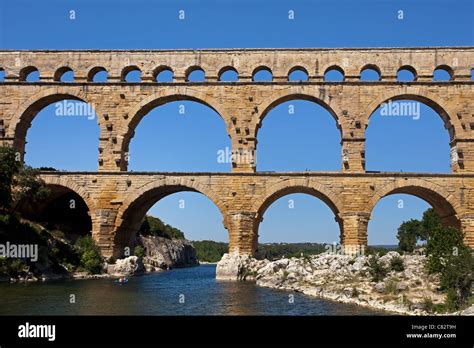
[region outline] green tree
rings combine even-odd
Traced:
[[[428,256],[427,269],[429,273],[439,273],[441,287],[447,294],[446,308],[451,311],[459,309],[466,303],[471,295],[471,289],[473,281],[474,259],[471,249],[464,244],[463,234],[455,228],[438,226],[430,234],[427,245],[426,250]]]
[[[78,239],[75,244],[75,248],[78,255],[80,259],[80,266],[85,269],[88,273],[93,274],[97,274],[101,272],[103,261],[99,249],[95,243],[91,236],[85,236]]]
[[[144,257],[145,255],[145,250],[142,246],[138,245],[134,248],[134,255],[138,257]]]
[[[431,231],[426,248],[426,252],[428,256],[427,268],[430,273],[442,272],[451,256],[458,254],[460,249],[464,248],[463,235],[457,229],[450,227],[446,228],[440,225]]]
[[[432,231],[440,226],[441,226],[441,221],[438,214],[437,214],[433,208],[429,208],[423,213],[422,222],[422,228],[420,232],[419,239],[425,241],[427,241],[430,235],[431,231]]]
[[[13,148],[5,147],[0,147],[0,207],[4,210],[9,209],[11,205],[13,200],[12,195],[12,189],[14,177],[19,169],[19,163],[17,160],[16,162],[17,156]]]
[[[417,243],[421,241],[426,241],[429,239],[431,232],[441,226],[440,218],[433,208],[431,208],[426,210],[423,214],[422,220],[411,219],[411,220],[402,223],[398,229],[397,236],[399,243],[399,249],[403,251],[409,252],[413,252],[416,247]]]
[[[30,167],[23,164],[19,159],[18,153],[11,147],[0,147],[0,208],[5,212],[12,213],[19,202],[26,198],[30,204],[35,204],[45,199],[49,192],[44,182],[38,176],[38,171]]]
[[[402,223],[398,229],[397,236],[399,241],[398,245],[400,250],[408,252],[413,252],[420,237],[420,235],[423,235],[423,224],[418,220],[411,219],[411,220]]]

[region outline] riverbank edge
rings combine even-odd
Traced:
[[[387,314],[418,315],[426,315],[422,313],[415,313],[412,311],[403,310],[399,309],[388,308],[378,302],[370,303],[351,298],[344,297],[339,294],[335,292],[325,291],[321,288],[318,294],[318,288],[312,287],[282,287],[272,286],[268,284],[262,284],[255,281],[256,286],[273,289],[285,291],[290,293],[293,292],[301,293],[308,296],[320,299],[327,300],[339,303],[351,304],[366,308],[386,312]]]
[[[279,290],[298,292],[313,297],[348,304],[354,304],[363,307],[394,314],[417,316],[433,316],[474,315],[474,305],[459,311],[448,313],[439,313],[428,311],[419,307],[417,308],[393,302],[381,302],[380,298],[376,299],[366,299],[349,295],[339,289],[332,290],[325,287],[312,284],[290,283],[281,280],[278,274],[274,273],[264,276],[265,269],[272,264],[285,261],[298,260],[297,258],[287,259],[281,259],[276,261],[262,260],[255,259],[246,255],[225,254],[217,266],[216,271],[216,279],[226,281],[245,281],[250,280],[255,282],[257,286]],[[312,257],[324,257],[324,253]],[[392,252],[395,256],[400,257],[399,253]]]

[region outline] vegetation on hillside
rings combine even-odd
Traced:
[[[300,257],[302,254],[306,256],[322,253],[322,252],[326,251],[324,244],[314,243],[267,243],[265,244],[259,244],[258,249],[257,258],[262,259],[276,260],[285,257],[291,258],[292,257]],[[223,254],[228,252],[228,244],[223,242],[218,242],[206,240],[204,241],[194,241],[192,242],[197,254],[199,261],[204,262],[217,262],[222,258]]]
[[[68,271],[83,270],[93,274],[101,272],[102,259],[98,249],[90,236],[81,238],[74,245],[64,238],[60,231],[49,231],[40,225],[23,219],[18,210],[19,202],[26,201],[30,204],[37,204],[42,202],[49,196],[49,191],[46,185],[38,176],[38,170],[25,165],[21,162],[18,153],[10,147],[0,147],[0,243],[38,245],[38,260],[34,262],[28,259],[0,258],[0,276],[17,277],[23,277],[30,273],[38,277],[45,271],[57,274],[65,273]]]
[[[169,239],[185,239],[184,233],[178,229],[162,222],[159,218],[148,215],[146,215],[139,230],[139,234],[146,236],[154,236],[161,237]]]
[[[222,258],[223,254],[228,252],[228,245],[227,243],[211,241],[209,240],[202,241],[193,241],[192,243],[196,251],[197,258],[201,262],[218,262]]]

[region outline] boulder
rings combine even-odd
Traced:
[[[247,255],[231,254],[225,253],[222,258],[217,264],[216,271],[216,279],[221,280],[241,280],[254,279],[257,274],[257,270],[265,266],[266,262],[258,261],[252,258]]]
[[[143,260],[143,262],[146,266],[147,270],[159,270],[199,265],[196,252],[191,242],[185,240],[169,239],[161,237],[151,236],[139,236],[138,244],[143,246],[145,253]]]
[[[385,283],[381,282],[380,282],[376,284],[375,283],[374,290],[379,293],[384,293],[386,288],[386,287]]]
[[[116,260],[115,264],[108,267],[108,273],[114,276],[130,276],[140,274],[144,272],[144,267],[141,258],[134,256],[130,256],[126,258]]]
[[[401,281],[397,283],[396,288],[399,291],[406,290],[408,287],[408,283],[404,281]]]

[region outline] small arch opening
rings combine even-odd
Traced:
[[[332,66],[327,69],[326,70],[324,76],[324,81],[329,82],[340,82],[344,81],[345,77],[345,75],[343,69],[338,66]]]
[[[438,81],[436,82],[445,81],[451,81],[453,76],[453,72],[452,68],[446,65],[441,65],[436,68],[433,73],[433,81]]]
[[[417,77],[416,71],[413,67],[409,66],[402,66],[397,72],[397,81],[402,82],[409,82],[416,81],[416,75]]]
[[[169,83],[173,82],[174,78],[174,74],[171,68],[169,67],[160,67],[155,70],[154,74],[154,78],[156,82],[161,83]]]
[[[108,73],[106,69],[102,67],[96,67],[92,69],[91,70],[88,75],[88,81],[91,82],[107,82],[108,80]]]
[[[200,67],[193,67],[189,69],[186,75],[186,81],[189,82],[205,82],[206,78],[205,75],[205,71]]]
[[[55,72],[54,77],[54,81],[65,82],[73,82],[74,80],[74,72],[71,68],[67,67],[61,67]]]
[[[273,80],[273,76],[272,72],[268,67],[262,66],[255,69],[252,75],[252,81],[257,82],[270,82]]]
[[[40,80],[40,74],[37,68],[32,66],[31,66],[23,68],[20,72],[20,81],[33,82],[39,82]]]
[[[5,80],[5,72],[3,68],[0,68],[0,82],[4,82]]]
[[[226,82],[237,82],[239,79],[238,73],[236,69],[232,67],[224,67],[219,73],[219,81]]]
[[[361,81],[380,81],[381,79],[381,74],[380,70],[377,66],[370,64],[365,66],[365,67],[361,69],[360,78]]]
[[[288,81],[293,82],[299,82],[308,81],[308,73],[306,69],[302,67],[295,67],[291,69],[288,76]]]
[[[122,72],[122,82],[126,82],[130,83],[141,82],[141,70],[136,66],[129,66],[131,67],[126,67]]]

